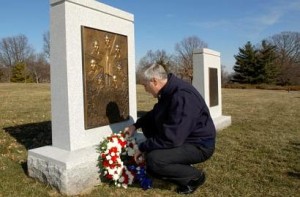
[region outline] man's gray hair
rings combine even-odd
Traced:
[[[155,63],[149,66],[145,67],[144,72],[144,77],[143,75],[144,80],[149,81],[153,79],[154,78],[163,79],[167,79],[168,75],[168,74],[162,65]]]

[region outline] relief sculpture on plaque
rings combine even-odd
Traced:
[[[128,49],[127,36],[82,26],[82,52],[83,56],[84,104],[85,129],[93,128],[123,121],[129,119],[129,104],[128,71]]]

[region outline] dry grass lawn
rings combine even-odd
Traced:
[[[191,196],[244,196],[299,196],[300,192],[300,92],[235,89],[223,89],[223,114],[232,116],[232,125],[224,130],[218,133],[216,151],[213,157],[203,164],[197,166],[206,170],[208,176],[205,184]],[[54,189],[27,176],[26,166],[27,150],[33,148],[51,144],[50,84],[0,84],[0,197],[13,196],[63,196]],[[175,192],[175,185],[156,180],[154,180],[154,189],[143,191],[137,186],[131,187],[126,190],[109,186],[105,184],[97,187],[88,195],[82,196],[152,196],[178,196]],[[138,115],[152,108],[155,101],[151,96],[145,93],[142,86],[137,86]]]

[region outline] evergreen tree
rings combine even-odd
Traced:
[[[276,47],[264,40],[263,40],[261,44],[261,48],[259,51],[259,56],[260,62],[264,68],[263,71],[264,78],[263,83],[272,84],[274,84],[278,75],[279,71],[277,64],[275,62],[277,56],[275,51]]]
[[[258,52],[255,48],[251,43],[252,42],[248,41],[243,48],[239,48],[239,54],[234,56],[236,60],[236,63],[233,69],[236,72],[233,74],[233,78],[232,81],[240,83],[246,83],[255,84],[263,82],[264,78],[264,68],[261,63],[259,57]]]
[[[11,83],[12,82],[20,82],[29,83],[33,82],[33,80],[31,76],[30,76],[26,70],[26,63],[22,62],[18,62],[12,69]]]

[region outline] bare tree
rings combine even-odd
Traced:
[[[184,39],[180,42],[175,45],[175,50],[177,54],[177,60],[180,66],[180,72],[181,78],[188,78],[191,83],[193,79],[193,51],[196,49],[200,49],[208,47],[208,45],[203,41],[196,36],[192,36]]]
[[[44,33],[43,36],[43,51],[48,61],[50,57],[50,35],[49,31],[48,31]]]
[[[7,76],[8,78],[8,74],[7,70],[9,70],[5,67],[1,65],[0,66],[0,82],[4,82],[8,81]]]
[[[149,50],[144,57],[143,56],[139,62],[137,70],[137,81],[139,84],[140,80],[140,75],[142,74],[144,67],[154,63],[158,63],[162,65],[167,71],[168,72],[174,72],[175,70],[175,63],[172,56],[167,54],[165,50],[158,50],[154,52],[151,50]]]
[[[50,66],[45,57],[45,54],[41,53],[39,54],[35,54],[30,57],[27,62],[28,66],[27,67],[33,78],[36,83],[46,82],[50,82]]]
[[[4,38],[0,40],[0,63],[9,69],[8,76],[9,81],[10,81],[11,75],[11,69],[16,63],[23,62],[33,53],[33,48],[28,44],[28,40],[26,36],[21,34],[17,36]]]
[[[223,86],[229,83],[230,81],[231,74],[227,71],[226,70],[226,66],[222,65],[221,66],[221,85]]]
[[[8,76],[6,77],[10,82],[11,74],[11,68],[13,64],[13,58],[11,50],[9,45],[8,40],[9,39],[5,38],[1,40],[0,45],[0,64],[2,64],[3,69],[9,70],[6,72]]]
[[[278,56],[277,63],[279,66],[280,70],[279,79],[279,83],[283,85],[291,84],[300,83],[300,78],[299,74],[300,66],[300,33],[298,32],[282,32],[282,33],[274,35],[268,39],[268,43],[269,42],[276,47],[276,51]]]

